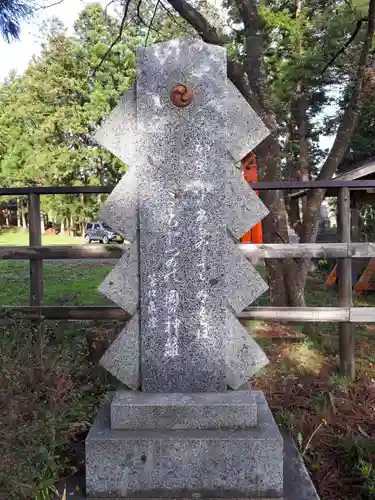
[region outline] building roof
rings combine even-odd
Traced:
[[[375,176],[375,157],[371,157],[365,161],[351,165],[347,168],[345,172],[334,177],[335,180],[355,180],[363,178],[370,178],[371,175]]]
[[[333,177],[333,180],[338,180],[347,181],[363,179],[375,179],[375,157],[371,157],[364,161],[346,167],[346,171]],[[308,192],[308,188],[288,195],[289,198],[298,198],[304,196]],[[326,189],[326,196],[334,196],[337,194],[336,189],[334,190]],[[370,193],[374,192],[374,188],[369,188],[366,192]]]

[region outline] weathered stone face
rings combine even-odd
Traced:
[[[151,314],[141,314],[141,356],[142,388],[147,392],[196,392],[225,390],[225,361],[223,347],[225,328],[225,304],[223,294],[218,292],[224,283],[225,271],[223,262],[225,251],[221,243],[226,240],[225,205],[222,201],[225,190],[225,166],[221,160],[226,152],[223,102],[226,94],[225,50],[193,44],[172,42],[155,46],[154,50],[141,49],[138,55],[140,70],[137,83],[137,102],[139,131],[145,139],[144,145],[148,154],[148,165],[141,173],[139,208],[140,212],[141,280],[141,310],[147,311],[151,301]],[[188,82],[194,93],[193,102],[181,111],[172,104],[170,93],[174,84]]]
[[[131,318],[101,359],[101,364],[127,386],[118,390],[112,402],[102,408],[86,439],[86,495],[91,500],[102,498],[237,498],[258,499],[305,498],[306,482],[295,466],[289,472],[290,481],[300,486],[291,497],[283,485],[283,439],[262,394],[250,390],[247,380],[268,362],[265,354],[235,316],[266,290],[267,286],[236,245],[236,240],[267,214],[267,210],[236,169],[236,164],[269,133],[261,121],[226,77],[226,55],[224,49],[197,41],[175,40],[138,50],[138,83],[120,99],[119,104],[97,135],[98,141],[127,164],[130,168],[102,207],[101,216],[133,244],[100,286],[101,292],[129,313]],[[314,500],[317,496],[309,487],[308,496]],[[245,390],[225,391],[228,387]]]
[[[87,496],[98,498],[192,498],[200,494],[200,498],[259,499],[283,498],[283,441],[263,395],[259,393],[254,393],[258,414],[258,426],[244,430],[200,429],[114,430],[109,428],[108,408],[103,408],[90,432],[89,442],[86,448],[87,480]]]
[[[130,354],[134,340],[126,342],[125,330],[106,354],[103,365],[129,387],[136,388],[135,380],[139,380],[143,392],[211,392],[224,391],[228,385],[236,388],[266,363],[266,358],[257,344],[250,339],[233,314],[240,311],[266,290],[267,286],[231,241],[231,234],[236,240],[267,214],[267,210],[236,170],[235,164],[268,134],[267,129],[227,78],[225,49],[195,41],[177,40],[139,49],[136,91],[128,91],[97,136],[98,141],[128,164],[130,169],[103,206],[101,214],[117,230],[139,245],[139,251],[124,256],[101,287],[103,293],[133,314],[139,309],[139,358]],[[192,103],[183,108],[177,108],[171,101],[171,91],[176,84],[186,84],[193,91]],[[134,359],[140,359],[139,376],[134,373]],[[121,362],[121,349],[125,353]]]

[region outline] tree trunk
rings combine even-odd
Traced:
[[[272,107],[265,69],[265,57],[264,42],[266,38],[263,22],[259,14],[259,3],[255,0],[237,0],[236,4],[244,25],[244,62],[240,63],[228,58],[228,76],[244,97],[252,106],[270,130],[270,135],[257,149],[257,157],[261,180],[272,182],[282,179],[280,164],[280,148],[278,140],[279,129],[275,113]],[[374,32],[375,0],[369,0],[367,30],[363,43],[351,98],[341,120],[334,143],[319,175],[319,179],[331,179],[344,155],[359,118],[362,101],[361,96],[364,77],[369,58]],[[270,284],[271,301],[275,305],[299,306],[304,304],[304,287],[309,267],[309,260],[293,259],[282,260],[274,259],[266,262]],[[284,197],[281,191],[262,192],[262,198],[271,212],[263,222],[264,239],[265,243],[277,243],[288,242],[287,216]],[[168,0],[170,5],[191,25],[206,43],[225,45],[226,41],[201,13],[186,0]],[[303,218],[299,233],[301,243],[315,242],[320,206],[325,194],[323,190],[317,190],[313,193],[309,192],[304,202]],[[301,179],[305,179],[308,166],[307,120],[304,120],[299,131],[299,146],[302,153],[301,164]],[[300,15],[302,5],[301,0],[296,0],[296,17]],[[302,99],[300,103],[299,111],[303,111],[306,119],[306,102]],[[301,98],[305,90],[301,88]]]
[[[67,218],[63,218],[62,222],[61,223],[61,229],[60,234],[63,235],[67,235],[68,233],[68,229],[69,225],[68,220]]]
[[[27,229],[27,222],[26,218],[25,209],[23,203],[20,209],[21,211],[21,219],[22,227],[23,229]]]
[[[21,221],[22,203],[19,197],[16,201],[17,205],[17,227],[20,228],[22,223]]]
[[[45,232],[45,226],[44,215],[42,212],[40,218],[41,229],[41,233],[44,234]]]
[[[283,192],[279,190],[270,190],[261,192],[261,198],[269,210],[269,213],[263,221],[263,238],[265,243],[288,243],[287,216]],[[288,305],[288,298],[290,294],[291,281],[286,279],[286,274],[292,273],[290,269],[292,263],[278,259],[266,259],[266,265],[270,289],[269,289],[271,305],[280,307]],[[276,180],[279,174],[279,167],[278,160],[280,147],[276,133],[274,132],[257,147],[257,166],[262,181],[272,181]]]
[[[269,289],[271,304],[276,307],[284,307],[288,306],[299,307],[304,307],[305,303],[304,290],[309,267],[309,260],[301,259],[267,259],[266,263],[270,289]],[[261,197],[270,212],[268,216],[263,220],[263,237],[265,243],[288,243],[289,241],[286,209],[284,195],[281,190],[261,191]],[[268,182],[276,180],[279,175],[279,168],[277,149],[280,147],[276,135],[271,134],[257,149],[257,165],[263,180]]]
[[[4,210],[5,224],[8,229],[10,226],[10,214],[9,210],[5,209],[7,210]]]
[[[47,216],[49,221],[51,222],[52,226],[55,226],[56,225],[56,221],[54,213],[51,211],[49,211]]]
[[[69,220],[69,236],[75,236],[75,226],[74,221],[72,215]]]
[[[289,262],[286,262],[284,270],[285,274],[286,287],[288,296],[288,306],[297,307],[306,307],[305,296],[305,290],[306,282],[310,266],[310,259],[294,259]]]

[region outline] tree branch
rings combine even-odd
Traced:
[[[349,102],[346,108],[331,149],[318,177],[319,180],[328,179],[332,177],[343,157],[358,121],[362,102],[361,96],[365,72],[368,61],[375,29],[375,0],[369,2],[367,31],[360,56],[357,72],[355,85]]]
[[[362,48],[359,60],[354,88],[349,102],[346,108],[338,129],[334,142],[317,179],[323,180],[332,178],[346,151],[359,119],[362,102],[362,91],[365,73],[368,62],[374,34],[375,24],[375,0],[370,0],[368,11],[368,20],[366,36]],[[320,206],[325,194],[325,190],[321,189],[307,192],[307,200],[303,216],[303,227],[301,228],[300,239],[301,243],[310,242],[314,241],[316,237],[318,225],[318,214]]]
[[[129,8],[130,4],[130,0],[126,0],[125,6],[124,7],[124,11],[120,26],[120,28],[119,32],[117,36],[110,45],[106,51],[104,55],[97,66],[95,68],[93,72],[93,76],[94,78],[96,74],[112,50],[115,45],[120,41],[122,37]]]
[[[107,17],[107,13],[108,7],[116,1],[117,0],[111,0],[106,4],[105,9],[105,17]]]
[[[264,52],[260,19],[257,6],[253,0],[236,0],[240,12],[244,23],[245,33],[245,41],[247,66],[246,70],[250,86],[262,105],[264,105],[266,100],[265,95],[264,82],[265,78],[264,71]]]
[[[160,5],[166,12],[168,16],[175,24],[181,28],[182,27],[187,34],[191,35],[187,29],[182,25],[178,22],[178,20],[172,13],[164,4],[161,0],[160,2]]]
[[[153,13],[151,19],[145,41],[145,46],[147,45],[148,39],[150,34],[157,10],[159,6],[160,0],[157,0]]]
[[[64,0],[57,0],[57,1],[52,3],[48,5],[44,5],[37,8],[34,10],[37,11],[47,9],[48,9],[52,7],[56,6],[64,2]]]
[[[179,15],[187,21],[199,35],[204,42],[215,45],[222,46],[229,40],[220,36],[215,27],[210,24],[202,14],[185,0],[168,0],[169,4],[177,11]],[[227,73],[228,77],[237,88],[246,100],[251,104],[254,109],[260,116],[268,127],[272,126],[266,115],[264,110],[260,105],[253,92],[249,84],[247,75],[242,65],[238,62],[228,57],[227,62]]]
[[[324,67],[320,74],[323,75],[326,71],[336,60],[339,56],[345,52],[345,51],[354,40],[359,32],[361,28],[363,22],[367,21],[367,18],[363,18],[359,20],[358,20],[356,24],[356,26],[351,36],[350,37],[340,49],[331,59]]]
[[[150,30],[155,31],[153,32],[159,33],[159,31],[152,26],[152,22],[149,24],[146,23],[141,14],[140,9],[142,1],[143,0],[138,0],[136,8],[137,16],[138,19],[141,23],[142,24]]]
[[[249,86],[254,96],[253,100],[258,102],[257,110],[255,109],[267,126],[275,133],[278,129],[277,120],[269,98],[269,90],[267,87],[267,78],[264,65],[265,56],[264,51],[263,26],[258,10],[259,6],[257,0],[235,0],[243,19],[245,32],[246,65],[245,69]]]
[[[344,2],[354,15],[356,15],[356,12],[354,8],[353,7],[352,1],[350,0],[344,0]]]
[[[207,20],[201,13],[185,0],[168,0],[169,4],[177,11],[179,15],[185,19],[197,32],[204,42],[215,45],[223,46],[228,40],[221,38],[217,31],[215,27],[210,24]]]

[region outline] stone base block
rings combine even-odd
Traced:
[[[285,430],[282,434],[284,438],[284,495],[281,500],[320,500],[299,452],[289,432]],[[69,500],[123,500],[118,497],[86,497],[85,475],[80,471],[71,477],[61,481],[58,485],[58,493],[55,500],[61,500],[64,490]],[[254,498],[247,498],[241,500],[260,500]],[[140,497],[133,500],[142,500]],[[159,499],[146,499],[149,500],[161,500]],[[203,500],[215,500],[206,498]],[[192,500],[192,497],[185,500]],[[263,498],[262,500],[272,500]],[[231,499],[235,500],[241,499]]]
[[[222,393],[194,393],[188,394],[164,393],[154,394],[130,391],[120,389],[116,394],[111,404],[110,423],[112,429],[128,430],[133,429],[167,429],[171,430],[186,429],[234,429],[238,428],[247,429],[253,427],[257,424],[257,404],[252,393],[248,391],[237,391]]]
[[[259,392],[256,397],[258,405],[258,426],[245,430],[204,429],[164,430],[114,430],[110,428],[109,404],[101,410],[86,440],[86,480],[87,496],[91,498],[173,498],[177,499],[198,497],[211,498],[282,498],[283,490],[283,440],[263,395]]]
[[[195,497],[194,495],[191,497],[167,499],[170,500],[204,500],[218,500],[218,497],[208,498],[197,495]],[[265,498],[266,497],[259,498],[261,497],[253,498],[255,497],[237,498],[231,498],[227,497],[226,500],[275,500],[275,497],[271,497]],[[123,500],[124,497],[90,497],[86,500]],[[126,500],[164,500],[166,497],[159,497],[153,498],[127,497]],[[277,497],[277,500],[290,500],[284,497]],[[297,500],[301,500],[299,497]],[[60,499],[55,499],[58,500]]]

